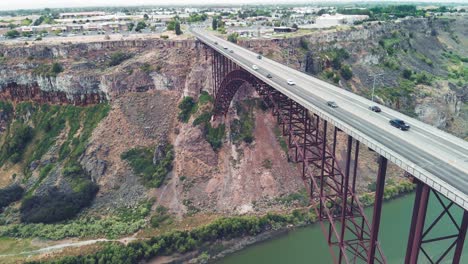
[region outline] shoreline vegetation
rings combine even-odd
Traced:
[[[305,226],[316,223],[317,218],[313,208],[303,208],[293,210],[288,214],[271,213],[261,216],[244,216],[222,217],[215,220],[208,224],[197,227],[190,230],[175,230],[143,240],[134,241],[126,245],[116,242],[102,242],[98,243],[101,249],[91,254],[82,256],[70,256],[27,262],[28,263],[136,263],[142,261],[147,261],[169,256],[173,259],[181,260],[189,258],[196,259],[197,263],[205,263],[209,260],[218,259],[242,249],[250,245],[273,238],[285,233],[292,228]],[[412,192],[415,186],[410,182],[406,180],[398,182],[390,181],[385,187],[384,200],[390,200]],[[373,204],[374,193],[365,193],[359,198],[364,206],[369,206]],[[10,233],[0,232],[1,236],[16,237],[25,237],[16,235],[12,230],[20,230],[14,227],[10,229]]]

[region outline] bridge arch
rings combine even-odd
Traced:
[[[235,69],[225,75],[218,88],[216,93],[215,104],[215,115],[225,115],[229,108],[231,102],[238,90],[241,86],[247,83],[256,88],[260,84],[258,79],[254,76],[248,72],[242,69]]]

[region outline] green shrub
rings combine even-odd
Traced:
[[[44,64],[40,65],[33,70],[33,73],[37,75],[48,77],[56,77],[59,73],[63,72],[64,68],[63,67],[60,63],[55,62],[51,65],[46,65]]]
[[[52,73],[57,74],[63,72],[63,68],[62,65],[56,62],[55,61],[52,65],[52,68],[51,69]]]
[[[203,112],[201,115],[194,119],[196,120],[193,121],[193,125],[196,126],[201,124],[205,125],[211,120],[212,114],[209,112]]]
[[[208,92],[204,91],[203,90],[200,94],[198,101],[198,104],[203,105],[210,102],[213,103],[213,98]]]
[[[301,189],[301,190],[295,193],[291,193],[287,195],[277,198],[277,201],[288,206],[291,206],[295,202],[299,203],[302,206],[307,206],[309,203],[309,196],[306,190],[305,189]]]
[[[206,139],[210,144],[211,146],[215,151],[221,148],[224,139],[225,133],[225,126],[224,124],[220,124],[217,128],[213,128],[209,122],[206,127],[206,130],[205,135]]]
[[[237,32],[233,32],[235,33],[232,33],[227,36],[227,40],[233,43],[237,43],[239,35]]]
[[[153,70],[152,66],[148,63],[144,63],[140,68],[143,72],[148,73],[149,73]]]
[[[153,228],[157,228],[161,226],[162,223],[168,222],[169,219],[170,221],[170,216],[167,214],[168,210],[168,209],[162,206],[158,206],[156,209],[156,214],[151,217],[150,221],[151,225]]]
[[[13,163],[18,163],[23,159],[23,155],[26,148],[31,141],[34,135],[34,131],[32,127],[16,122],[12,127],[12,132],[7,138],[1,149],[0,156],[0,164],[8,160]]]
[[[347,65],[342,65],[340,72],[342,77],[346,80],[350,80],[352,78],[353,74],[351,68]]]
[[[80,210],[90,204],[98,190],[98,186],[88,179],[81,179],[79,187],[75,192],[75,188],[71,193],[67,193],[60,191],[54,187],[41,197],[36,195],[25,198],[22,203],[20,209],[21,217],[21,221],[27,223],[50,223],[60,221],[74,217]]]
[[[141,21],[139,22],[138,22],[136,27],[135,30],[135,31],[140,32],[147,27],[147,24],[145,22]]]
[[[9,30],[11,31],[7,31],[5,34],[5,37],[11,39],[12,39],[16,38],[20,36],[20,32],[16,30]]]
[[[387,58],[386,60],[385,58],[383,65],[388,68],[392,70],[398,70],[399,68],[399,64],[396,60],[391,58]]]
[[[329,51],[328,51],[324,54],[331,60],[331,64],[334,69],[337,70],[341,68],[342,62],[350,57],[349,53],[344,49],[342,48],[338,49],[333,49]]]
[[[402,73],[403,78],[408,79],[408,80],[411,79],[413,73],[412,70],[411,70],[407,68],[405,68]]]
[[[12,115],[14,111],[13,106],[10,102],[2,101],[0,101],[0,115],[1,115],[8,118]]]
[[[184,33],[182,31],[181,29],[180,22],[181,21],[177,20],[174,25],[174,30],[176,35],[180,35]]]
[[[309,48],[309,44],[308,40],[304,37],[303,37],[301,38],[300,39],[300,47],[305,50],[308,50]]]
[[[253,142],[254,138],[253,134],[255,126],[255,118],[253,114],[253,109],[255,105],[250,101],[244,101],[246,102],[236,104],[237,114],[239,117],[239,119],[234,119],[231,124],[231,139],[236,143],[242,140],[247,143]]]
[[[164,157],[159,161],[155,164],[153,164],[153,153],[151,148],[134,148],[122,153],[121,158],[128,161],[134,172],[136,174],[140,177],[144,185],[148,187],[160,187],[164,181],[166,176],[172,169],[172,162],[174,158],[173,147],[169,143],[165,148],[164,153]]]
[[[195,109],[195,105],[196,105],[192,97],[186,96],[188,97],[184,97],[182,101],[179,105],[178,107],[180,110],[178,117],[181,122],[187,123],[190,118],[191,114],[193,113]]]
[[[124,61],[132,57],[130,55],[126,53],[122,52],[118,51],[120,52],[113,53],[110,58],[110,60],[108,63],[108,65],[112,67],[112,66],[116,66],[120,64]]]
[[[422,84],[431,85],[432,81],[432,77],[427,74],[428,73],[422,72],[414,75],[413,74],[413,79],[415,80],[417,84]]]
[[[3,208],[7,206],[11,203],[19,200],[23,197],[24,189],[20,186],[16,184],[14,184],[4,188],[0,188],[0,212],[1,214]]]

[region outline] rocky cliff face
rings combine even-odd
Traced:
[[[463,138],[468,135],[465,124],[467,122],[465,110],[467,102],[466,95],[468,88],[465,70],[462,62],[453,56],[465,57],[468,43],[466,36],[466,27],[460,26],[468,21],[462,17],[454,20],[434,19],[410,19],[395,23],[374,23],[338,30],[330,30],[315,32],[301,37],[267,40],[242,40],[240,44],[299,70],[304,71],[323,79],[327,79],[325,72],[328,71],[338,77],[335,84],[358,94],[370,97],[373,81],[372,74],[385,73],[377,78],[376,87],[377,100],[386,105],[416,117],[427,123],[438,127]],[[332,52],[340,49],[345,50],[350,56],[341,63],[350,66],[354,75],[349,82],[341,77],[338,69],[333,69]],[[418,75],[424,74],[436,77],[426,83],[415,80]],[[404,69],[412,71],[412,83],[408,82],[402,75]],[[408,89],[407,94],[400,90]]]
[[[156,40],[136,41],[123,41],[77,44],[43,45],[24,46],[22,47],[0,46],[0,54],[2,54],[2,63],[0,67],[0,98],[12,100],[31,100],[40,102],[59,103],[71,103],[80,105],[93,104],[113,99],[117,95],[133,91],[146,91],[152,89],[166,89],[182,91],[185,87],[185,77],[197,56],[194,56],[195,41],[168,41]],[[109,68],[109,62],[112,55],[119,52],[123,52],[133,57],[119,65]],[[56,76],[45,73],[40,70],[54,62],[60,63],[65,70]],[[143,68],[147,64],[155,68]],[[191,57],[192,61],[186,59]]]

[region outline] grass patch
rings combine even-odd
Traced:
[[[113,53],[110,57],[110,59],[107,65],[111,67],[116,66],[120,64],[124,61],[131,58],[132,56],[133,55],[129,54],[122,52],[118,51],[120,52]]]
[[[309,203],[309,196],[306,190],[304,188],[299,191],[295,193],[292,193],[275,199],[279,202],[286,205],[290,206],[295,204],[296,203],[300,204],[302,206],[307,206]]]
[[[168,215],[168,210],[166,207],[162,206],[158,206],[156,209],[156,214],[151,217],[150,222],[150,223],[153,228],[157,228],[164,224],[168,224],[171,222],[171,218],[169,214]]]
[[[274,133],[278,142],[279,143],[281,148],[285,153],[288,157],[288,146],[282,135],[282,133],[279,127],[277,126],[275,126],[274,129]]]
[[[222,147],[222,145],[225,135],[225,126],[224,124],[220,124],[217,128],[213,128],[210,123],[207,123],[205,132],[204,134],[206,139],[210,144],[212,148],[216,151]]]
[[[208,92],[204,91],[203,90],[200,94],[198,101],[198,102],[199,105],[203,105],[209,103],[213,103],[214,99],[213,98]]]
[[[174,158],[173,146],[169,144],[165,146],[164,153],[164,157],[155,164],[153,162],[153,153],[152,148],[137,148],[131,149],[125,152],[121,155],[122,160],[128,161],[134,172],[136,174],[139,176],[145,186],[151,188],[156,188],[160,187],[163,183],[167,175],[172,169],[172,162]]]
[[[253,112],[253,110],[256,105],[254,101],[245,101],[245,103],[237,103],[236,106],[237,114],[239,117],[239,119],[234,119],[231,123],[231,138],[234,143],[238,143],[242,141],[249,144],[254,141],[254,136],[253,134],[255,126],[255,118]]]
[[[84,217],[79,219],[67,221],[59,224],[44,224],[40,223],[24,224],[13,224],[4,226],[0,226],[0,237],[27,238],[38,238],[54,240],[58,240],[70,237],[90,238],[104,236],[110,239],[114,239],[126,235],[133,233],[145,226],[145,219],[150,211],[153,200],[141,202],[136,208],[117,208],[114,213],[104,218],[94,217]]]
[[[428,65],[432,67],[433,65],[433,64],[432,60],[425,55],[419,52],[415,52],[415,54],[416,58],[417,58],[422,61]]]
[[[191,115],[196,112],[196,104],[193,99],[192,97],[186,96],[188,97],[184,97],[178,107],[180,110],[178,117],[181,122],[187,123],[190,118]]]

